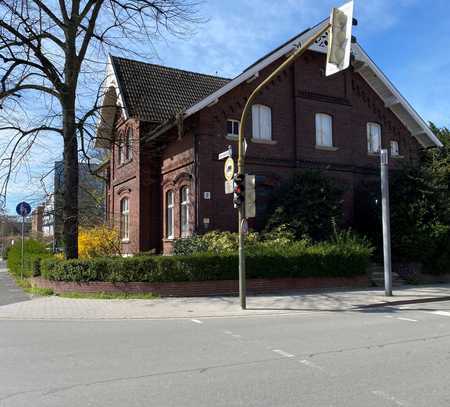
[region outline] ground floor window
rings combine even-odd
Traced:
[[[123,198],[120,202],[120,231],[121,239],[124,240],[128,240],[129,238],[129,199],[127,198]]]
[[[181,189],[180,198],[180,205],[181,225],[181,237],[185,237],[189,235],[189,188],[186,186]]]
[[[173,191],[168,191],[166,195],[166,237],[171,240],[174,236],[174,195]]]

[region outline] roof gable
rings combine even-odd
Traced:
[[[163,122],[175,114],[188,108],[221,88],[231,80],[172,68],[111,56],[111,60],[126,110],[128,117],[134,117],[140,120],[157,123]]]

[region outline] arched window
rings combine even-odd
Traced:
[[[252,105],[252,123],[253,133],[252,138],[259,140],[272,140],[272,117],[271,108],[267,106],[261,105]]]
[[[126,197],[120,201],[120,235],[122,240],[129,240],[129,199]]]
[[[181,190],[180,195],[180,207],[181,229],[181,237],[185,237],[189,235],[189,189],[187,186],[183,186]]]
[[[379,153],[379,152],[381,148],[381,127],[378,123],[374,123],[370,122],[368,123],[367,124],[367,134],[368,148],[368,152],[373,154],[375,153]]]
[[[173,191],[168,191],[166,195],[166,237],[171,240],[174,236],[174,195]]]
[[[317,113],[315,117],[316,127],[316,145],[318,146],[329,147],[333,147],[332,126],[332,116],[325,114],[321,113]]]

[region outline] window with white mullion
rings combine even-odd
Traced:
[[[379,153],[381,148],[381,126],[377,123],[372,123],[370,121],[367,125],[368,153],[374,154]]]
[[[316,125],[316,146],[331,147],[333,146],[332,127],[332,117],[327,114],[319,113],[315,115]]]
[[[174,236],[174,195],[173,191],[168,191],[166,195],[166,237],[171,240]]]
[[[129,199],[127,198],[123,198],[120,202],[120,231],[121,239],[126,241],[129,240]]]
[[[181,189],[180,203],[181,227],[181,236],[186,238],[189,234],[189,188],[186,186]]]
[[[232,119],[228,119],[227,122],[227,135],[231,137],[238,137],[239,133],[239,126],[240,122],[238,120]]]
[[[270,141],[272,138],[272,117],[271,108],[267,106],[261,105],[252,105],[252,128],[253,132],[252,137],[253,139]]]

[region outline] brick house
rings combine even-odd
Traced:
[[[169,253],[175,239],[209,230],[237,230],[237,214],[232,205],[232,196],[224,193],[223,161],[218,161],[218,154],[232,144],[235,150],[240,116],[247,97],[256,86],[286,58],[296,45],[307,40],[326,23],[322,23],[305,31],[254,63],[232,80],[110,56],[103,101],[102,118],[97,131],[97,147],[110,149],[110,159],[103,167],[108,179],[106,202],[108,217],[121,230],[124,254],[153,249]],[[257,218],[253,226],[258,226],[258,220],[274,188],[293,173],[302,169],[319,169],[335,179],[345,190],[344,200],[345,218],[351,222],[358,197],[355,192],[359,184],[369,178],[377,179],[380,147],[389,148],[391,157],[390,164],[394,168],[404,162],[415,162],[420,149],[441,145],[426,124],[357,43],[352,45],[353,61],[350,69],[328,78],[324,74],[327,37],[325,33],[291,68],[280,74],[258,98],[252,108],[252,114],[245,126],[248,148],[246,158],[246,172],[257,175]]]

